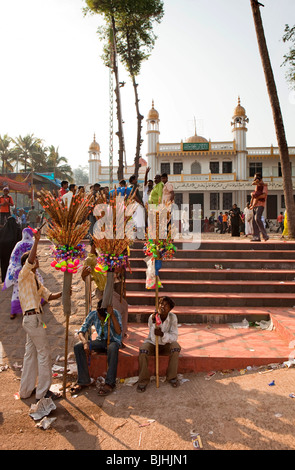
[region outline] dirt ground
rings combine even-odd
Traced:
[[[289,396],[295,392],[295,368],[280,367],[267,371],[267,367],[246,371],[218,371],[209,381],[206,373],[187,374],[183,376],[184,382],[175,390],[167,383],[161,381],[158,389],[153,381],[144,394],[137,393],[136,386],[119,383],[117,390],[107,397],[98,397],[95,385],[85,390],[76,397],[69,395],[55,402],[56,408],[48,416],[57,418],[47,430],[36,427],[36,423],[29,415],[31,404],[35,403],[35,395],[26,400],[15,399],[15,394],[19,391],[20,373],[24,351],[25,337],[21,324],[21,317],[14,320],[9,319],[11,289],[0,293],[1,298],[0,309],[0,365],[9,365],[8,369],[0,372],[0,450],[89,450],[120,451],[169,450],[192,451],[191,430],[200,434],[203,450],[295,450],[295,399]],[[53,364],[57,364],[56,357],[64,354],[64,327],[65,323],[60,300],[46,306],[45,311],[47,330],[51,345]],[[73,279],[72,315],[70,321],[69,352],[76,340],[75,334],[84,319],[84,286],[79,275]],[[48,245],[41,244],[39,249],[40,269],[46,286],[54,292],[61,289],[62,275],[50,267],[50,250]],[[53,384],[62,384],[62,378],[53,378]],[[275,386],[268,385],[274,380]]]
[[[34,396],[26,400],[15,400],[14,395],[18,390],[20,375],[11,369],[0,374],[0,400],[1,404],[0,423],[0,450],[104,450],[109,451],[122,450],[127,451],[150,450],[156,451],[173,450],[192,451],[193,447],[191,440],[192,429],[200,434],[203,450],[295,450],[294,426],[295,422],[295,399],[288,395],[295,392],[295,368],[274,370],[264,374],[257,372],[247,372],[243,375],[238,371],[223,373],[219,372],[208,381],[205,373],[185,375],[188,380],[175,390],[169,384],[161,382],[159,388],[152,382],[144,394],[137,394],[136,386],[120,385],[115,392],[107,397],[99,397],[94,385],[76,397],[72,397],[68,394],[66,399],[55,400],[56,408],[49,416],[57,418],[47,430],[36,428],[36,422],[29,415],[30,405],[35,402]],[[274,380],[275,386],[267,385]]]

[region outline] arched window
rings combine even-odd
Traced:
[[[201,174],[201,166],[199,162],[194,162],[191,166],[191,174]]]

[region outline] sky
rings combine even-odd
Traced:
[[[153,28],[158,37],[150,58],[143,64],[137,81],[141,113],[145,116],[142,132],[142,157],[147,153],[146,118],[153,101],[160,118],[160,143],[177,143],[193,135],[196,121],[197,134],[214,141],[232,141],[231,120],[239,96],[249,119],[247,138],[247,146],[276,146],[277,142],[271,109],[259,53],[250,4],[250,0],[164,0],[165,15],[161,23]],[[84,0],[0,0],[0,27],[1,61],[0,88],[1,92],[0,111],[0,135],[8,134],[12,138],[31,134],[43,140],[44,145],[58,147],[60,156],[65,156],[73,169],[88,164],[88,152],[94,133],[100,146],[102,164],[109,165],[109,71],[101,61],[102,47],[96,29],[104,22],[100,16],[83,15],[82,9],[85,5]],[[295,25],[295,0],[260,0],[265,6],[261,10],[265,33],[282,111],[288,145],[295,146],[295,92],[291,90],[285,78],[286,68],[281,66],[289,46],[282,41],[285,24]],[[123,67],[119,63],[119,80],[127,82],[121,90],[127,164],[133,164],[136,142],[136,118],[132,83]],[[117,125],[114,100],[114,165],[118,157]]]

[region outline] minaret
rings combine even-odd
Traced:
[[[101,168],[100,151],[100,147],[98,143],[96,142],[95,137],[95,133],[94,135],[93,141],[91,144],[88,151],[89,155],[89,161],[88,159],[89,167],[89,184],[93,185],[94,184],[98,182],[100,172]]]
[[[236,167],[237,176],[237,180],[247,180],[247,146],[246,142],[247,124],[249,120],[246,114],[245,108],[242,107],[240,103],[240,97],[238,97],[238,106],[235,108],[233,118],[232,116],[233,122],[230,123],[233,127],[232,131],[234,135],[234,139],[236,143],[237,158]]]
[[[148,148],[147,153],[148,165],[150,168],[150,172],[148,178],[153,179],[157,172],[157,164],[156,159],[157,145],[159,141],[159,133],[160,135],[159,126],[159,114],[154,108],[154,101],[152,101],[152,107],[148,114],[147,121]]]

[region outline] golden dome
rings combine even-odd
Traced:
[[[240,97],[238,97],[238,106],[235,108],[233,117],[242,117],[246,116],[246,113],[245,108],[240,105]]]
[[[203,137],[199,136],[195,133],[195,135],[190,137],[187,140],[186,138],[186,143],[199,143],[208,142],[208,140]]]
[[[159,119],[159,115],[158,111],[154,109],[154,101],[152,101],[152,107],[148,114],[147,120],[148,119],[149,120],[157,120]]]
[[[90,151],[94,151],[98,152],[100,151],[100,147],[98,143],[96,142],[95,137],[95,133],[94,135],[93,142],[91,144],[89,148]]]

